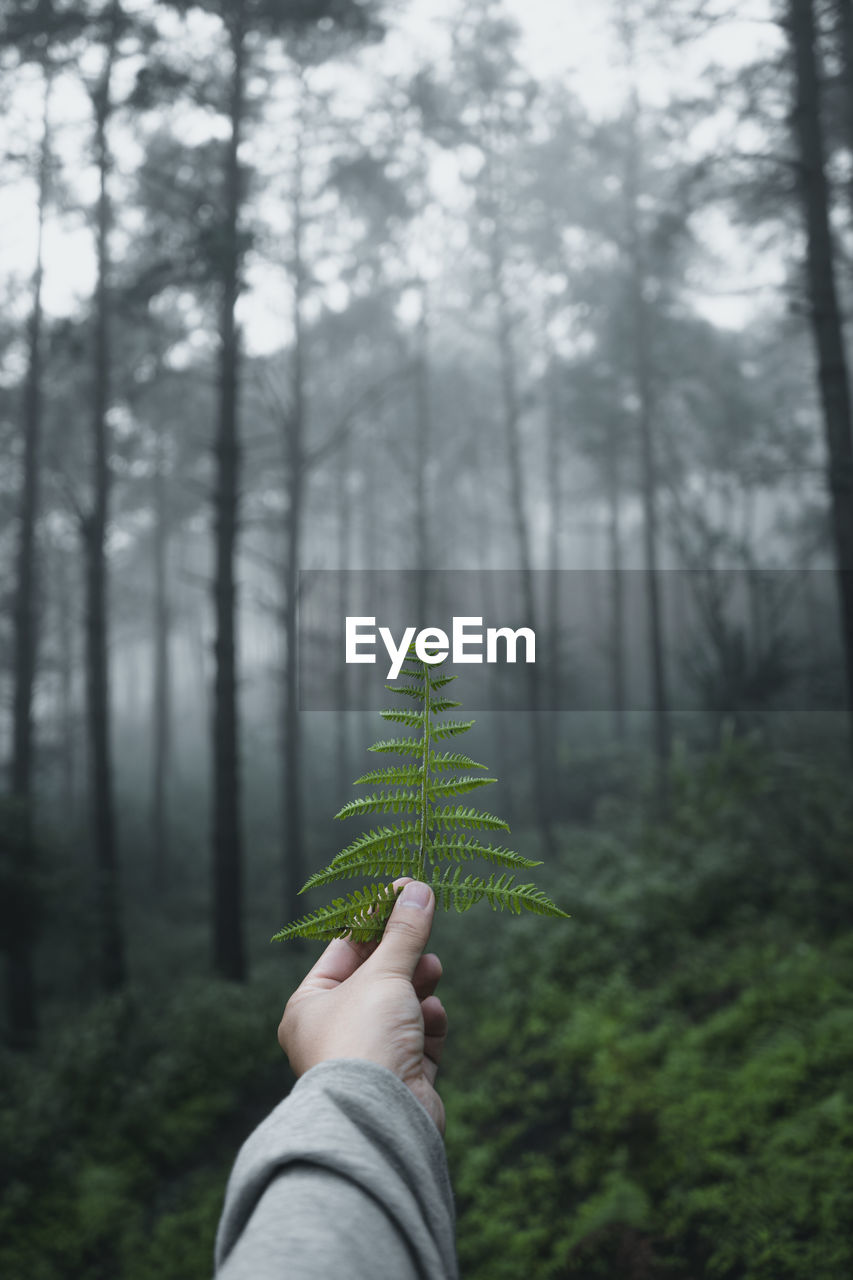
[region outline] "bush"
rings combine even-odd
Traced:
[[[834,1280],[853,1271],[853,1194],[849,1174],[853,1127],[853,938],[850,928],[853,803],[847,778],[793,757],[768,755],[750,741],[731,740],[712,758],[676,761],[668,821],[648,824],[637,804],[599,810],[595,825],[563,831],[563,855],[541,868],[542,887],[574,915],[569,922],[501,918],[499,933],[487,909],[436,923],[434,944],[445,962],[442,992],[451,1016],[451,1041],[441,1081],[448,1112],[448,1147],[459,1212],[459,1251],[465,1280],[619,1278],[623,1280]],[[55,1034],[33,1061],[0,1057],[0,1275],[37,1280],[207,1280],[226,1175],[241,1141],[284,1093],[290,1082],[273,1034],[282,993],[280,977],[245,989],[213,983],[184,983],[165,993],[102,1002]],[[519,849],[536,846],[517,832]]]
[[[571,885],[549,887],[574,915],[573,923],[544,932],[519,921],[503,955],[480,954],[476,971],[489,977],[485,990],[472,980],[451,1016],[454,1029],[464,1025],[465,1050],[452,1049],[448,1069],[449,1148],[458,1201],[460,1259],[466,1280],[516,1277],[724,1277],[728,1280],[830,1280],[853,1271],[853,1191],[848,1174],[853,1127],[853,1018],[848,995],[853,979],[853,938],[847,928],[853,823],[846,779],[823,775],[809,763],[765,757],[754,743],[730,742],[712,759],[676,768],[669,821],[645,827],[635,818],[620,831],[574,833]]]
[[[213,1241],[227,1174],[241,1140],[287,1090],[291,1081],[274,1036],[274,1011],[279,997],[267,987],[244,989],[217,983],[191,983],[144,1005],[132,997],[104,1000],[53,1038],[45,1055],[35,1063],[6,1058],[0,1064],[3,1105],[0,1109],[0,1178],[7,1189],[0,1207],[0,1274],[50,1280],[93,1280],[105,1276],[136,1280],[210,1276]]]

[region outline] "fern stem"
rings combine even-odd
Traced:
[[[425,688],[424,711],[424,727],[421,788],[421,813],[417,879],[423,881],[426,871],[426,852],[428,829],[428,778],[430,743],[431,684],[429,666],[424,663],[424,684]]]

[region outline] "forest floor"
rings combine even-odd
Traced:
[[[448,1151],[457,1198],[460,1263],[465,1280],[618,1276],[622,1279],[833,1280],[853,1272],[851,1160],[853,1156],[853,912],[853,791],[842,771],[817,760],[734,741],[713,755],[676,765],[667,821],[651,822],[637,803],[604,798],[585,824],[560,828],[560,854],[536,879],[573,917],[567,922],[518,917],[495,923],[484,905],[464,919],[439,919],[432,944],[445,962],[442,992],[452,1027],[441,1084],[448,1111]],[[32,1058],[0,1056],[0,1275],[40,1280],[199,1280],[208,1276],[225,1179],[241,1140],[288,1089],[291,1078],[274,1036],[286,992],[281,969],[269,963],[246,989],[195,979],[138,990],[71,1016]]]

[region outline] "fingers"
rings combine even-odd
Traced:
[[[388,920],[382,940],[371,958],[372,969],[405,977],[411,981],[429,937],[435,909],[434,894],[428,885],[415,881],[410,881],[405,884]]]
[[[424,1025],[424,1073],[431,1084],[434,1084],[446,1039],[448,1027],[448,1018],[440,999],[435,996],[430,996],[421,1002]]]
[[[425,1039],[440,1041],[442,1046],[447,1034],[448,1024],[447,1014],[441,1001],[437,996],[431,996],[422,1002],[421,1007],[424,1020],[424,1029]]]
[[[376,949],[377,945],[375,941],[360,943],[345,938],[332,941],[303,980],[301,989],[328,989],[337,986],[352,975]]]
[[[422,956],[417,963],[413,977],[412,982],[417,997],[420,1002],[434,994],[443,971],[439,957],[433,953],[429,953]]]
[[[378,941],[356,942],[347,937],[342,939],[336,939],[331,942],[303,981],[300,989],[328,989],[337,986],[351,976],[377,948]],[[406,883],[404,879],[394,880],[394,888]]]

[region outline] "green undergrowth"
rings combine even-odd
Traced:
[[[501,949],[484,937],[463,997],[451,1011],[453,1040],[443,1092],[450,1116],[449,1149],[458,1205],[460,1259],[466,1280],[619,1276],[623,1280],[723,1278],[727,1280],[832,1280],[853,1270],[853,1003],[853,937],[851,933],[853,824],[848,781],[800,760],[768,757],[749,743],[729,743],[718,756],[696,765],[683,762],[674,770],[671,819],[652,828],[609,815],[602,829],[574,834],[572,856],[572,936],[538,937],[521,921]]]
[[[433,944],[445,964],[441,989],[452,1025],[440,1086],[448,1111],[448,1148],[456,1197],[463,1280],[598,1280],[705,1280],[834,1280],[853,1273],[853,1003],[853,791],[845,774],[813,761],[766,753],[753,743],[732,741],[711,757],[674,763],[668,820],[650,824],[637,802],[602,798],[589,824],[559,830],[559,853],[541,869],[544,889],[573,908],[565,928],[546,929],[532,916],[437,921]],[[147,989],[132,1001],[109,1001],[48,1028],[34,1060],[0,1057],[0,1276],[43,1280],[207,1280],[225,1180],[240,1143],[290,1086],[274,1031],[293,973],[311,963],[307,953],[246,988],[199,982]],[[516,846],[536,857],[535,839],[516,829]]]
[[[269,981],[244,990],[227,984],[195,982],[154,998],[105,1000],[67,1026],[52,1028],[48,1046],[34,1061],[0,1058],[0,1275],[35,1280],[93,1280],[175,1280],[210,1276],[214,1235],[227,1175],[241,1141],[288,1089],[292,1081],[274,1037],[281,992]]]

